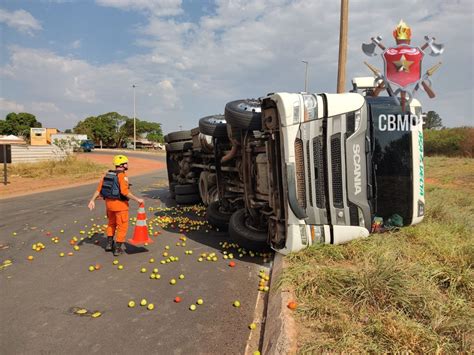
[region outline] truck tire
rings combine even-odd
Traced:
[[[176,142],[173,142],[166,144],[166,151],[172,152],[176,152],[191,149],[192,147],[192,142],[190,141],[180,141]]]
[[[201,198],[203,202],[206,206],[209,204],[208,196],[209,192],[209,183],[208,179],[209,179],[210,172],[206,171],[202,171],[199,177],[199,180],[198,187]]]
[[[176,182],[171,182],[170,184],[169,182],[169,188],[170,196],[173,200],[175,197],[175,188],[178,183]]]
[[[199,194],[180,195],[176,194],[175,199],[176,203],[180,205],[184,205],[197,204],[201,202],[201,200]]]
[[[174,191],[176,195],[186,195],[195,194],[199,193],[199,189],[197,184],[184,184],[182,185],[176,185]]]
[[[179,141],[187,140],[191,140],[192,139],[192,135],[190,130],[184,130],[182,131],[172,132],[167,134],[165,137],[167,137],[168,141],[168,143]]]
[[[210,224],[222,230],[227,230],[228,228],[230,217],[231,219],[232,212],[227,213],[222,211],[220,207],[221,206],[220,201],[215,201],[210,203],[207,209],[207,219]]]
[[[199,120],[199,128],[201,133],[217,138],[222,138],[227,137],[227,127],[226,129],[227,124],[224,115],[213,115],[204,117]]]
[[[229,233],[230,237],[238,243],[240,247],[250,250],[258,252],[263,252],[268,250],[269,248],[267,241],[268,234],[264,232],[257,231],[248,227],[246,223],[246,209],[240,209],[233,213],[229,221]]]
[[[248,130],[260,130],[262,126],[261,123],[261,104],[259,100],[253,99],[248,99],[244,100],[238,100],[227,103],[225,107],[225,118],[228,124],[229,124],[233,127],[236,127]]]

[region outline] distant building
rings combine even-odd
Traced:
[[[48,145],[52,144],[52,141],[51,136],[58,133],[58,130],[55,128],[30,128],[30,143],[32,146],[43,145]]]
[[[145,138],[139,137],[137,137],[136,144],[136,148],[139,149],[164,149],[164,145],[160,143],[151,141]],[[129,138],[130,142],[130,143],[127,144],[127,148],[132,149],[133,149],[133,138]]]

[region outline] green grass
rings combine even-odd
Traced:
[[[319,245],[286,257],[288,267],[279,283],[294,290],[299,306],[295,314],[298,320],[299,328],[298,348],[301,353],[342,352],[349,353],[384,352],[446,353],[463,352],[467,353],[473,350],[474,302],[474,200],[473,179],[474,163],[473,159],[426,157],[426,175],[434,180],[426,184],[427,215],[422,223],[416,226],[404,228],[397,232],[373,235],[365,240],[358,240],[343,246]]]
[[[65,159],[57,161],[48,161],[33,163],[21,163],[10,165],[8,168],[10,176],[18,176],[24,178],[35,178],[66,177],[86,177],[97,176],[107,170],[107,166],[95,163],[93,161],[78,159],[74,156],[70,156]]]

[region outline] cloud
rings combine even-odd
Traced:
[[[137,10],[146,12],[151,14],[155,16],[173,16],[181,14],[183,11],[181,7],[181,0],[96,0],[96,3],[101,6],[112,7],[125,10]]]
[[[37,115],[43,113],[55,113],[60,111],[56,104],[52,102],[34,102],[25,104],[22,104],[0,97],[0,112],[5,115],[11,112],[28,112]]]
[[[180,1],[167,1],[98,0],[97,4],[126,10],[143,12],[147,22],[133,27],[137,45],[143,46],[145,54],[131,55],[122,62],[105,65],[98,65],[72,57],[64,57],[50,51],[20,47],[9,47],[9,63],[0,68],[0,77],[13,94],[8,97],[24,105],[30,102],[54,102],[60,111],[48,113],[48,119],[54,120],[54,126],[71,125],[71,120],[65,121],[65,117],[85,117],[115,110],[129,116],[133,116],[133,92],[131,85],[136,82],[136,108],[138,117],[163,123],[164,131],[196,127],[200,117],[222,112],[226,102],[237,99],[263,96],[267,93],[280,91],[297,92],[303,90],[305,66],[300,60],[309,61],[309,90],[313,92],[334,92],[336,88],[339,29],[339,2],[271,0],[255,0],[215,1],[215,7],[193,23],[184,16]],[[368,58],[362,52],[360,46],[373,36],[382,35],[387,46],[393,45],[392,30],[402,17],[412,28],[414,45],[422,44],[424,35],[431,35],[446,44],[442,68],[433,76],[433,87],[438,97],[431,101],[421,91],[418,95],[426,109],[436,110],[443,117],[445,126],[469,124],[472,116],[473,78],[471,68],[473,35],[472,26],[472,3],[468,0],[449,2],[438,0],[418,0],[380,1],[375,8],[371,0],[361,0],[350,4],[347,74],[347,90],[352,76],[366,76],[371,74],[362,62],[367,61],[382,70],[381,57]],[[439,59],[426,56],[424,62],[425,70]],[[468,28],[460,32],[459,27]]]
[[[73,41],[70,45],[70,47],[74,49],[78,49],[80,48],[82,44],[80,39]]]
[[[13,101],[8,100],[2,97],[0,97],[0,111],[7,112],[7,113],[12,112],[24,112],[25,110],[24,106],[23,105]]]
[[[38,112],[45,113],[58,112],[60,111],[58,107],[54,103],[50,102],[33,102],[31,105],[31,111],[33,111],[33,113]]]
[[[42,29],[40,22],[33,17],[30,13],[24,10],[18,10],[10,12],[4,9],[0,9],[0,23],[4,23],[8,26],[31,36],[35,34],[33,33]]]
[[[137,111],[138,117],[150,120],[167,110],[173,110],[180,106],[180,101],[173,84],[173,80],[165,78],[153,81],[149,80],[147,72],[141,72],[132,65],[109,64],[105,65],[93,65],[86,61],[58,55],[52,51],[12,46],[9,50],[10,63],[1,68],[0,78],[11,92],[21,93],[21,104],[14,105],[9,101],[4,102],[0,112],[4,113],[10,107],[12,111],[28,110],[38,115],[40,120],[43,114],[49,122],[44,123],[48,125],[68,128],[75,123],[70,122],[73,117],[82,119],[88,116],[112,111],[116,111],[131,117],[133,113],[133,96],[132,83],[138,83],[137,92]]]
[[[73,3],[79,1],[77,0],[39,0],[43,3],[51,3],[56,4]]]

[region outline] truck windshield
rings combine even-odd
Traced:
[[[402,115],[401,107],[390,100],[381,100],[370,104],[371,119],[372,153],[373,172],[375,176],[373,183],[376,187],[376,194],[373,215],[384,219],[384,221],[396,214],[402,217],[404,225],[410,225],[412,217],[412,164],[411,135],[408,123],[409,115]],[[390,120],[396,123],[390,125]]]

